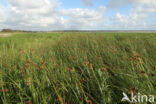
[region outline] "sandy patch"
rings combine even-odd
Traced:
[[[0,37],[8,37],[14,34],[8,33],[0,33]]]

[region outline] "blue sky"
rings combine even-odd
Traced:
[[[156,24],[156,0],[73,0],[35,0],[31,1],[25,0],[0,0],[0,29],[7,28],[15,29],[30,30],[69,30],[73,29],[82,30],[155,30]]]
[[[67,9],[72,8],[96,8],[100,6],[106,5],[107,4],[107,0],[94,0],[90,3],[92,3],[92,6],[88,6],[83,4],[81,1],[82,0],[72,0],[74,1],[70,0],[60,0],[62,5],[60,5]]]
[[[0,0],[0,4],[6,6],[7,6],[7,2],[4,0]]]

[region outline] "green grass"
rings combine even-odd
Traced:
[[[135,93],[139,92],[142,94],[153,95],[156,97],[156,50],[156,33],[100,33],[78,32],[70,32],[62,33],[20,33],[6,38],[0,37],[0,103],[7,104],[23,104],[27,103],[40,104],[125,104],[129,102],[121,102],[122,96],[123,98],[122,91],[127,93],[131,91]]]

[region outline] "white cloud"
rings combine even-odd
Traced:
[[[130,3],[138,3],[145,4],[143,3],[148,3],[152,0],[127,0],[127,2]],[[126,1],[126,0],[125,0],[125,1]]]
[[[115,29],[124,29],[122,30],[129,29],[134,29],[132,30],[139,29],[145,29],[147,24],[146,20],[147,16],[145,15],[140,15],[135,13],[131,13],[127,15],[119,14],[121,13],[115,13],[117,14],[113,17],[109,19],[112,21],[112,25],[113,24]]]
[[[156,0],[147,0],[149,1],[143,4],[145,5],[137,6],[139,7],[135,10],[139,13],[155,13],[156,11]]]
[[[103,17],[103,15],[105,11],[105,7],[98,7],[100,8],[89,10],[91,9],[83,9],[79,8],[69,9],[62,9],[58,10],[59,6],[59,2],[56,0],[34,0],[32,1],[37,3],[32,3],[31,1],[21,0],[7,0],[8,4],[7,10],[8,10],[6,14],[7,16],[6,21],[3,21],[2,26],[3,24],[3,28],[23,29],[28,30],[48,30],[75,29],[87,29],[91,28],[94,29],[100,22]]]
[[[148,21],[152,18],[150,16],[151,14],[156,12],[156,0],[109,0],[109,2],[107,6],[109,8],[118,8],[129,5],[130,3],[132,7],[134,7],[129,10],[129,13],[125,14],[117,13],[116,14],[114,17],[110,17],[110,20],[115,29],[154,29],[154,27],[155,23],[152,23]]]
[[[87,6],[92,6],[93,4],[92,5],[92,0],[81,0],[82,3]]]
[[[29,12],[34,13],[32,12],[44,14],[45,13],[49,13],[51,11],[55,10],[59,5],[58,1],[56,0],[35,0],[29,1],[31,0],[27,1],[29,0],[7,0],[8,3],[10,8],[13,10],[15,10],[17,12],[25,11],[22,13],[27,12]]]
[[[130,4],[133,5],[137,6],[140,5],[146,5],[147,4],[148,5],[156,1],[154,0],[109,0],[107,6],[107,7],[112,8],[125,7]]]
[[[59,2],[56,0],[35,0],[31,1],[21,0],[7,0],[8,4],[7,10],[8,10],[6,14],[7,14],[7,18],[6,21],[3,21],[3,27],[6,28],[23,29],[43,30],[48,29],[49,24],[50,25],[55,25],[57,23],[61,23],[60,20],[59,14],[57,12],[57,10],[56,10],[59,5]],[[52,28],[51,26],[49,29]]]
[[[62,10],[61,13],[62,15],[67,17],[67,19],[65,19],[65,23],[63,23],[67,26],[65,27],[72,28],[81,29],[85,29],[95,27],[93,28],[97,27],[103,18],[104,17],[105,7],[99,7],[99,8],[91,10],[89,9],[79,9],[81,8],[72,9]]]
[[[5,20],[5,15],[3,10],[5,9],[1,6],[0,7],[0,22],[1,22]]]
[[[69,9],[60,9],[60,2],[57,0],[35,0],[31,1],[21,0],[6,0],[8,4],[8,6],[6,7],[0,6],[0,28],[22,29],[27,30],[54,30],[75,29],[121,29],[119,30],[126,29],[154,29],[155,26],[156,28],[156,22],[149,22],[150,18],[151,20],[150,14],[155,13],[156,11],[156,0],[109,0],[109,3],[110,7],[109,8],[114,5],[114,7],[122,6],[124,2],[124,5],[132,4],[132,7],[127,14],[117,13],[113,16],[105,16],[106,10],[107,9],[103,6],[99,7],[95,9],[73,8]],[[91,0],[81,0],[84,4],[84,2],[89,6],[91,2]]]
[[[34,1],[30,0],[32,1],[28,0],[30,1],[26,0],[7,0],[7,1],[11,6],[23,9],[27,9],[38,8],[44,6],[44,3],[45,5],[47,0],[32,0]]]

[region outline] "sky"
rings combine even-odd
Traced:
[[[14,29],[25,30],[40,31],[63,30],[156,30],[156,0],[0,0],[0,30],[3,29]]]

